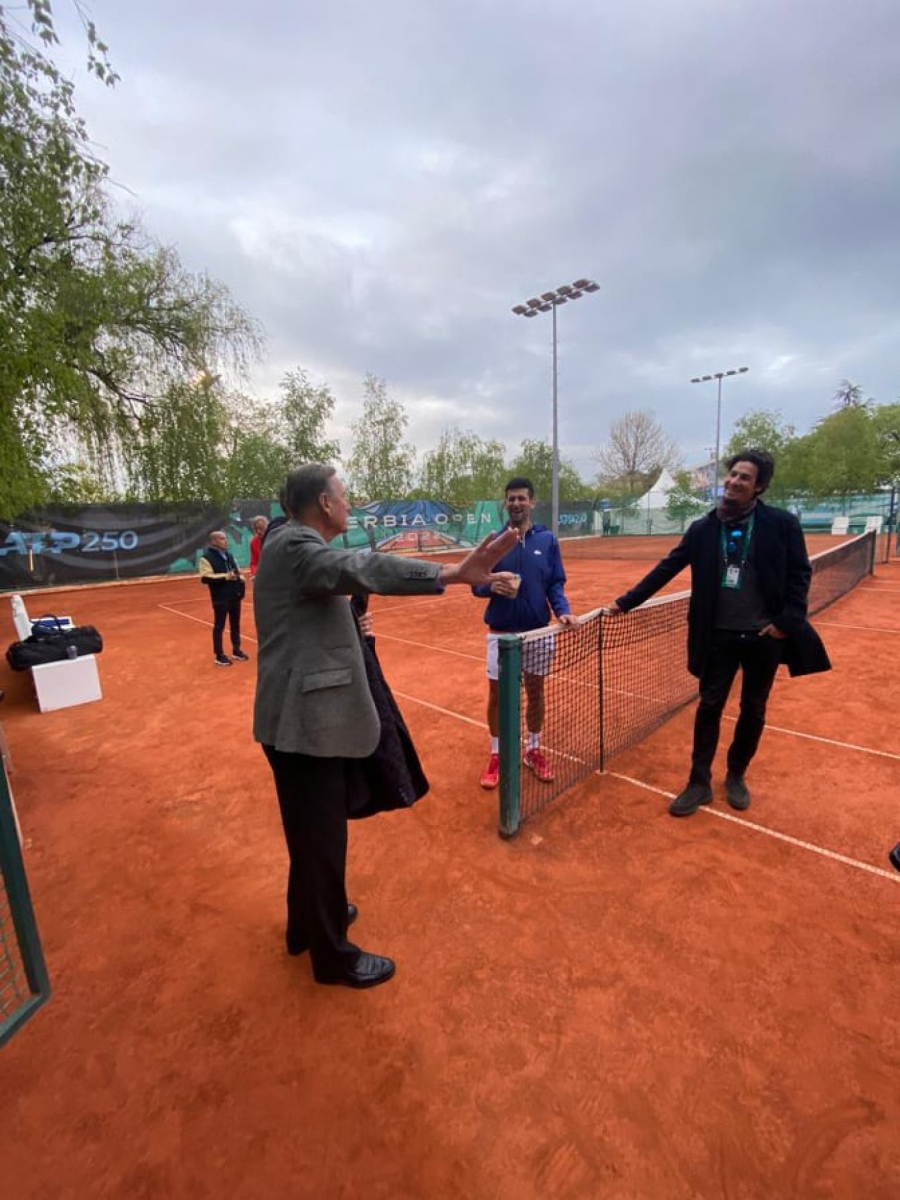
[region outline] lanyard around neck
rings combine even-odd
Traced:
[[[755,513],[751,512],[747,525],[747,529],[746,538],[742,538],[742,544],[740,562],[739,564],[742,569],[746,562],[748,554],[754,526],[755,518]],[[720,532],[721,548],[722,557],[724,562],[728,563],[728,558],[725,526],[722,524]]]

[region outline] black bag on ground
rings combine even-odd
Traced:
[[[95,627],[88,625],[61,629],[56,618],[45,617],[33,623],[31,636],[24,640],[12,644],[7,650],[6,657],[11,668],[16,671],[23,671],[46,663],[62,661],[68,658],[99,653],[103,650],[102,637]],[[75,650],[75,654],[70,654],[70,648]]]

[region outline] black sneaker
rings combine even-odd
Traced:
[[[726,775],[725,784],[726,799],[732,808],[739,811],[744,811],[750,807],[751,796],[743,777],[738,775],[730,773]]]
[[[687,787],[672,801],[669,807],[669,814],[679,817],[692,815],[701,805],[709,805],[712,801],[713,797],[711,788],[707,785],[689,783]]]
[[[900,871],[900,842],[888,853],[889,862],[890,861],[894,868]]]
[[[249,661],[249,656],[240,650],[235,650],[232,654],[232,658],[236,660],[244,662]]]
[[[215,656],[215,661],[216,665],[224,667],[229,667],[233,664],[230,658],[223,654]]]

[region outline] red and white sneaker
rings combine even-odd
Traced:
[[[530,768],[537,778],[543,782],[551,782],[554,778],[554,773],[547,760],[540,748],[536,747],[526,751],[524,758],[525,765]]]
[[[480,779],[480,786],[486,790],[490,790],[496,788],[499,782],[499,755],[492,753],[487,766]]]

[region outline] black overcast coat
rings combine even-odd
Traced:
[[[348,790],[348,818],[358,819],[394,809],[409,807],[428,793],[429,785],[410,734],[383,672],[375,648],[375,638],[371,636],[361,638],[368,684],[381,724],[381,733],[378,745],[371,756],[350,761],[348,768],[353,774],[353,784]],[[368,597],[354,594],[350,603],[356,617],[366,611]]]
[[[807,619],[807,601],[812,573],[799,521],[791,513],[756,502],[754,528],[748,556],[754,563],[759,586],[774,625],[787,636],[781,660],[793,676],[830,670],[831,665],[822,641]],[[615,601],[626,612],[645,602],[686,567],[691,568],[691,590],[688,621],[688,670],[698,678],[702,675],[715,631],[716,601],[721,584],[720,523],[714,511],[692,523],[677,546],[636,585]]]

